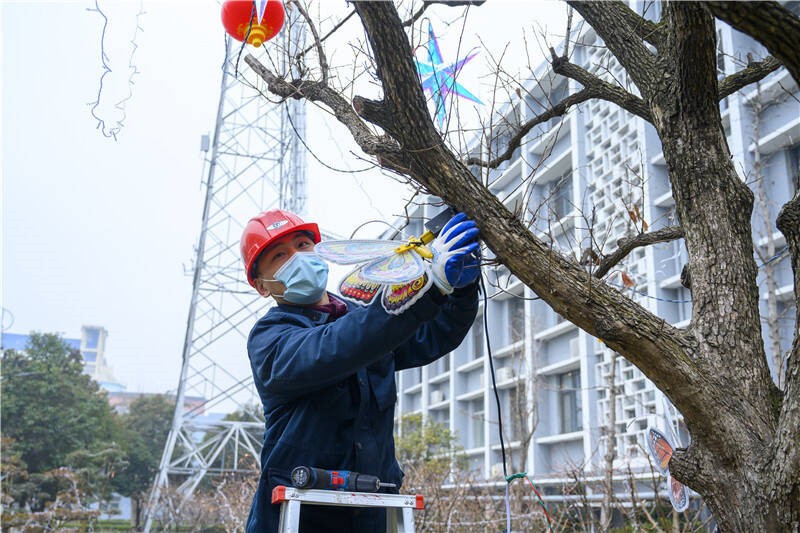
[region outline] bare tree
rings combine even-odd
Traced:
[[[613,482],[614,468],[614,461],[616,457],[616,426],[617,422],[616,409],[617,392],[616,373],[617,353],[613,352],[611,356],[611,364],[608,379],[609,418],[605,428],[606,450],[604,457],[604,470],[603,499],[601,507],[600,530],[606,532],[610,530],[613,513],[614,486]]]
[[[780,327],[781,314],[778,310],[777,293],[776,266],[775,260],[778,256],[769,199],[767,195],[761,150],[761,115],[770,104],[763,101],[760,82],[756,82],[756,93],[751,105],[753,114],[754,160],[752,179],[755,183],[755,194],[757,209],[756,213],[760,221],[761,231],[755,234],[762,234],[762,239],[757,242],[754,248],[757,255],[763,266],[764,276],[767,293],[767,312],[764,318],[766,322],[773,368],[777,385],[781,387],[784,379],[783,356]]]
[[[351,103],[330,86],[325,60],[316,71],[305,69],[301,78],[287,79],[250,55],[244,58],[274,96],[307,99],[327,108],[349,131],[362,150],[382,167],[409,178],[425,190],[475,219],[486,243],[502,263],[559,314],[596,337],[637,366],[680,410],[693,439],[688,449],[676,450],[669,467],[674,476],[702,495],[723,531],[787,531],[800,529],[800,373],[800,339],[796,333],[786,365],[786,386],[779,390],[769,374],[760,322],[751,224],[754,196],[734,168],[721,123],[719,100],[776,70],[781,64],[800,82],[800,19],[776,2],[664,2],[659,22],[644,19],[621,2],[567,2],[592,27],[625,70],[633,86],[613,85],[571,63],[567,54],[552,58],[554,72],[575,80],[584,88],[563,98],[548,111],[515,128],[506,149],[490,160],[459,155],[442,138],[430,117],[413,60],[408,31],[415,35],[413,23],[405,25],[393,2],[352,2],[365,30],[371,53],[358,57],[372,71],[382,93],[380,100],[354,96]],[[653,125],[660,139],[683,236],[688,249],[693,309],[691,324],[679,330],[592,275],[577,261],[562,255],[533,233],[471,174],[468,164],[495,167],[511,157],[527,130],[569,110],[574,105],[595,98],[611,101]],[[760,41],[773,55],[719,81],[716,76],[715,15]],[[795,300],[800,298],[800,193],[780,210],[776,223],[787,239],[794,274]]]

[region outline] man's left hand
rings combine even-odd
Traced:
[[[431,243],[430,247],[434,256],[432,262],[433,281],[443,293],[448,294],[452,293],[454,289],[464,287],[474,282],[480,274],[480,262],[481,256],[480,245],[477,241],[479,232],[475,222],[467,218],[464,213],[458,213],[444,227],[438,237]]]

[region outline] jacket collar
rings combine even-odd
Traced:
[[[306,317],[311,321],[313,325],[319,325],[323,324],[327,321],[329,314],[324,312],[313,309],[309,307],[281,303],[277,305],[278,309],[283,312]]]
[[[282,303],[277,305],[277,306],[281,311],[289,313],[302,315],[309,319],[314,326],[326,323],[330,315],[330,313],[318,310],[308,306],[302,306]],[[345,299],[329,293],[329,296],[336,298],[346,305],[348,312],[353,309],[353,305]]]

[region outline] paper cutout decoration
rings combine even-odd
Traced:
[[[396,315],[402,313],[422,297],[431,288],[430,263],[422,258],[430,256],[430,251],[421,240],[413,238],[406,242],[383,240],[352,240],[322,241],[315,246],[315,252],[329,262],[346,265],[362,263],[344,277],[339,286],[339,293],[344,299],[359,305],[368,305],[380,295],[381,303],[386,312]]]
[[[401,284],[416,280],[422,276],[425,272],[425,265],[420,256],[412,251],[401,252],[388,257],[379,259],[364,266],[362,270],[362,276],[368,280],[380,283],[386,283]]]
[[[429,41],[425,47],[427,51],[427,62],[415,58],[415,61],[423,91],[431,95],[435,106],[435,115],[441,128],[446,117],[447,101],[452,95],[464,98],[479,104],[484,103],[462,85],[455,80],[464,65],[478,54],[473,53],[464,58],[448,65],[444,63],[437,39],[434,33],[431,22],[428,26]]]
[[[369,281],[363,278],[360,273],[362,267],[360,266],[345,276],[340,283],[339,290],[341,296],[350,301],[360,305],[367,305],[373,301],[383,288],[382,284]]]
[[[651,455],[655,461],[657,467],[661,474],[668,475],[668,465],[672,455],[673,449],[665,435],[652,427],[648,432],[648,445]]]
[[[409,283],[387,286],[384,290],[382,298],[382,305],[387,312],[394,314],[394,311],[401,312],[411,306],[425,294],[432,284],[432,278],[427,274],[423,274],[423,276]]]
[[[689,495],[687,487],[672,476],[669,470],[669,462],[674,452],[674,448],[668,438],[660,431],[654,428],[649,428],[647,435],[647,442],[649,450],[658,470],[668,478],[669,494],[670,501],[674,509],[679,512],[683,512],[688,508],[689,502]]]
[[[324,241],[317,244],[314,250],[327,260],[335,263],[344,265],[361,263],[374,260],[377,258],[385,258],[396,253],[395,251],[401,243],[396,241],[380,240],[334,240],[330,241]]]
[[[688,508],[689,502],[689,498],[688,489],[680,482],[670,475],[669,478],[670,485],[669,496],[670,501],[676,511],[683,512]]]

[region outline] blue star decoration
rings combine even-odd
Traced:
[[[428,27],[429,40],[426,48],[429,62],[424,62],[415,58],[415,60],[423,91],[430,94],[435,104],[435,114],[441,129],[445,119],[447,99],[452,96],[458,96],[483,105],[481,100],[456,81],[456,77],[463,66],[478,54],[477,52],[470,55],[449,65],[445,66],[437,40],[430,21]]]

